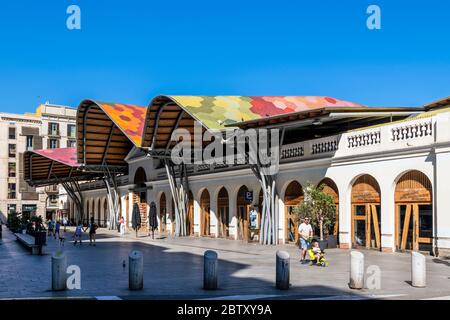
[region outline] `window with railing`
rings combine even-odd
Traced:
[[[9,162],[8,165],[8,177],[14,178],[15,176],[16,178],[16,163],[14,162]]]
[[[8,147],[8,154],[10,158],[15,158],[16,156],[16,144],[9,144]]]
[[[67,142],[67,146],[68,148],[72,148],[76,147],[76,140],[68,140]]]
[[[50,149],[54,149],[58,148],[58,140],[56,139],[49,139],[48,142],[48,148]]]
[[[16,139],[16,128],[14,127],[9,127],[9,133],[8,135],[9,139]]]
[[[49,128],[49,130],[48,134],[54,136],[60,135],[59,134],[59,127],[58,123],[49,123],[48,130]]]
[[[8,183],[8,199],[16,199],[16,184],[14,183]]]
[[[74,138],[75,140],[76,136],[76,126],[71,124],[68,124],[67,129],[67,136],[70,138]]]

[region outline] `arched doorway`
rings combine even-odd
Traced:
[[[188,202],[187,211],[188,209],[187,215],[186,228],[188,235],[194,235],[194,204],[193,195],[191,191],[189,191],[188,196]]]
[[[433,239],[432,188],[431,182],[425,174],[417,170],[413,170],[406,173],[401,176],[396,185],[395,194],[396,216],[396,248],[401,251],[408,250],[432,252]]]
[[[337,237],[339,228],[339,195],[338,191],[337,186],[333,180],[329,178],[325,178],[317,185],[319,186],[323,185],[323,189],[322,192],[332,197],[333,199],[334,204],[336,208],[335,223],[333,227],[330,231],[336,237]]]
[[[167,219],[167,215],[166,198],[165,193],[163,192],[160,197],[160,208],[159,213],[160,211],[160,231],[162,232],[166,232]]]
[[[352,187],[352,245],[355,247],[375,248],[381,251],[381,237],[380,233],[381,225],[381,198],[379,185],[375,179],[371,176],[366,174],[358,178],[354,183]]]
[[[201,219],[201,236],[210,236],[210,195],[207,189],[204,189],[201,195],[200,201]]]
[[[302,187],[300,183],[296,181],[291,181],[286,189],[284,198],[285,212],[285,238],[286,242],[297,243],[298,241],[298,220],[297,216],[294,212],[294,208],[300,205],[304,198],[303,191]]]
[[[250,236],[249,223],[250,217],[249,219],[249,214],[251,205],[251,201],[247,200],[247,196],[246,196],[249,191],[247,187],[243,184],[238,191],[237,196],[237,238],[240,240],[249,241]]]
[[[146,180],[147,182],[146,174],[144,168],[139,167],[136,171],[134,178],[134,184],[135,186],[133,192],[133,206],[135,202],[138,204],[141,217],[141,224],[147,227],[147,214],[148,210],[147,197],[147,191]]]
[[[218,237],[220,237],[225,238],[229,236],[229,198],[227,190],[223,187],[222,187],[219,192],[217,201],[218,207]]]

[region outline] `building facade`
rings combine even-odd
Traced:
[[[0,144],[5,147],[0,149],[0,220],[5,221],[9,212],[26,212],[46,217],[55,213],[63,205],[59,199],[60,195],[64,197],[64,191],[57,186],[38,188],[31,187],[24,181],[23,162],[23,155],[25,151],[33,150],[74,146],[76,141],[76,110],[66,106],[62,106],[46,103],[39,106],[34,114],[20,114],[0,113]]]
[[[387,108],[375,116],[371,110],[355,111],[344,115],[338,112],[326,117],[315,115],[313,119],[306,119],[292,125],[293,132],[281,147],[280,168],[275,180],[279,197],[278,243],[295,243],[297,239],[297,220],[293,209],[303,201],[304,189],[308,183],[325,185],[324,191],[332,196],[337,208],[337,220],[336,233],[340,248],[363,247],[387,252],[411,250],[425,251],[438,255],[448,255],[450,251],[450,199],[449,195],[450,168],[450,100],[445,99],[436,103],[415,109],[396,110]],[[258,241],[262,196],[260,183],[247,165],[205,165],[190,166],[187,224],[188,234],[192,236],[216,237],[248,241]],[[174,203],[166,170],[159,160],[148,156],[145,149],[134,146],[126,157],[127,173],[117,179],[120,198],[120,213],[130,228],[134,203],[138,204],[142,218],[142,227],[146,228],[150,205],[156,206],[159,231],[168,234],[175,233]],[[83,183],[84,211],[88,217],[94,217],[102,226],[107,226],[110,209],[104,182]],[[323,126],[320,135],[310,135],[311,131],[317,131],[318,126]],[[69,200],[68,208],[73,217],[74,207]],[[309,124],[306,131],[300,130],[304,122]],[[256,217],[249,217],[253,208],[257,213]],[[331,118],[340,120],[333,127]],[[362,117],[367,120],[356,122],[356,117]]]

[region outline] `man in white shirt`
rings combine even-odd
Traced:
[[[313,232],[312,228],[310,224],[310,220],[307,216],[304,220],[304,222],[300,224],[298,228],[299,238],[299,244],[301,251],[301,262],[303,263],[307,262],[305,260],[306,253],[310,244],[310,240],[313,236]]]

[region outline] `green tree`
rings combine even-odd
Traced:
[[[303,219],[306,217],[310,217],[311,223],[314,226],[319,228],[320,240],[323,240],[324,236],[324,230],[329,230],[334,226],[336,217],[336,207],[332,196],[323,192],[324,184],[316,186],[309,182],[304,189],[304,201],[298,206],[294,208],[294,212],[297,216],[298,220]]]

